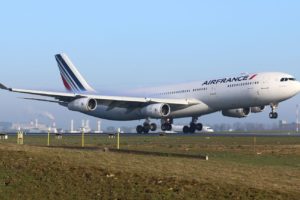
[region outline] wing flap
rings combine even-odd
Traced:
[[[48,102],[62,104],[65,103],[60,101],[54,100],[43,99],[35,98],[22,98],[21,96],[21,99],[29,100],[40,101],[44,102]]]
[[[146,103],[150,104],[155,103],[167,103],[172,104],[185,105],[198,104],[199,102],[198,100],[192,99],[169,99],[151,98],[135,97],[117,96],[111,96],[93,95],[77,95],[77,97],[86,97],[91,98],[102,101],[108,101],[127,102]]]
[[[50,97],[55,97],[53,98],[60,97],[68,97],[72,98],[76,97],[76,95],[71,93],[54,92],[42,91],[35,90],[31,90],[17,89],[11,88],[10,91],[20,93],[36,95]]]

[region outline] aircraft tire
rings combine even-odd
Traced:
[[[200,123],[198,123],[196,124],[196,128],[198,131],[202,131],[203,127],[204,126]]]
[[[183,129],[183,133],[187,134],[188,133],[190,132],[190,128],[188,126],[184,126]]]
[[[195,133],[196,129],[196,126],[191,126],[189,129],[190,134],[191,133]]]
[[[277,119],[278,117],[278,113],[276,112],[273,113],[272,111],[269,115],[270,118],[273,119]]]
[[[150,129],[145,129],[144,127],[143,133],[148,134],[149,133]]]
[[[157,129],[157,125],[154,123],[153,123],[149,126],[151,127],[150,130],[152,131],[156,131]]]
[[[142,134],[144,130],[144,127],[140,125],[139,124],[136,128],[136,130],[138,134]]]
[[[167,129],[167,125],[165,123],[161,125],[161,129],[162,131],[166,131]]]

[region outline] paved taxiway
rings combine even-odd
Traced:
[[[267,132],[269,133],[261,132],[236,132],[232,133],[228,132],[224,133],[220,132],[216,132],[214,133],[197,133],[193,134],[175,133],[166,133],[162,134],[158,133],[140,134],[134,133],[121,133],[121,136],[158,136],[162,135],[167,136],[189,136],[210,137],[300,137],[300,133],[290,132]],[[102,134],[96,133],[98,134],[92,133],[87,133],[84,135],[88,136],[93,135],[107,135],[112,133],[100,133]],[[81,135],[81,133],[63,133],[63,135],[68,136],[72,136]],[[47,135],[47,133],[29,133],[26,135]],[[6,133],[10,135],[16,134],[17,133]]]

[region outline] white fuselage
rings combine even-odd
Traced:
[[[169,117],[174,118],[193,117],[197,117],[218,111],[231,109],[244,108],[248,108],[258,106],[263,106],[273,104],[277,104],[294,96],[300,92],[300,83],[293,78],[292,76],[285,73],[273,72],[262,73],[217,79],[213,79],[205,81],[184,84],[142,89],[135,90],[130,92],[130,95],[134,96],[173,99],[193,99],[200,102],[198,104],[186,107],[178,106],[171,107],[172,112]],[[145,118],[138,107],[138,105],[132,107],[132,109],[122,105],[122,104],[113,106],[99,102],[97,109],[92,112],[84,113],[86,114],[105,119],[114,120],[136,120]]]

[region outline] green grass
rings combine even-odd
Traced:
[[[179,157],[171,157],[104,152],[100,149],[105,147],[116,148],[116,139],[110,139],[106,136],[85,136],[86,147],[97,147],[95,151],[89,151],[82,149],[67,149],[63,147],[81,147],[81,136],[64,136],[62,140],[57,140],[52,135],[50,142],[52,148],[45,147],[47,143],[47,136],[25,136],[24,145],[16,145],[16,137],[11,137],[6,141],[0,141],[0,199],[300,199],[300,137],[257,137],[255,147],[253,137],[203,137],[198,135],[186,136],[121,136],[121,149],[168,153],[175,153],[185,155],[209,155],[209,161],[199,159]]]
[[[219,160],[256,165],[284,166],[299,167],[300,161],[299,154],[292,154],[295,149],[293,146],[300,144],[300,137],[256,137],[255,146],[253,137],[204,137],[192,135],[186,136],[165,136],[161,137],[155,136],[122,136],[121,134],[120,145],[122,149],[147,151],[152,152],[175,153],[191,155],[208,155],[210,159]],[[102,148],[106,147],[111,148],[116,148],[116,138],[110,139],[105,135],[87,135],[85,138],[85,146]],[[50,146],[59,147],[81,147],[81,136],[64,136],[62,140],[57,140],[53,134],[50,138]],[[47,142],[47,135],[42,136],[25,136],[23,144],[39,146],[46,146]],[[9,137],[9,140],[0,142],[0,143],[16,143],[16,137]]]

